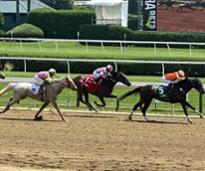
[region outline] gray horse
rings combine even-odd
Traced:
[[[74,90],[78,89],[77,88],[75,84],[69,76],[66,76],[66,77],[60,80],[56,80],[51,82],[50,84],[46,85],[45,92],[45,96],[43,100],[44,102],[42,106],[41,106],[39,110],[36,114],[34,120],[42,120],[42,116],[38,116],[44,108],[50,104],[51,103],[55,108],[63,121],[65,121],[65,120],[60,110],[59,109],[57,104],[56,101],[58,94],[60,94],[65,87],[70,88]],[[17,102],[28,97],[29,97],[36,100],[41,100],[41,96],[40,93],[36,94],[33,93],[32,88],[32,83],[9,83],[5,88],[0,91],[0,96],[7,92],[11,90],[13,90],[13,97],[11,97],[4,110],[0,112],[1,113],[3,113],[9,110],[10,107]]]

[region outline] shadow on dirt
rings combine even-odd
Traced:
[[[0,118],[0,120],[4,120],[13,121],[25,121],[38,122],[64,122],[61,120],[49,120],[45,119],[38,121],[37,121],[33,119],[19,118]]]
[[[131,120],[133,121],[125,120],[128,122],[135,122],[149,124],[167,124],[167,125],[171,124],[176,125],[174,124],[184,125],[191,124],[187,122],[186,121],[182,122],[178,122],[174,121],[173,122],[169,121],[164,121],[150,120],[146,121],[142,120]]]
[[[111,116],[107,115],[108,116],[104,115],[91,115],[77,114],[79,115],[74,114],[72,115],[70,114],[65,116],[76,117],[80,117],[85,118],[83,117],[88,118],[106,118],[104,119],[109,118],[117,118],[115,116]]]

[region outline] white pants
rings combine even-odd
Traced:
[[[161,81],[162,81],[167,84],[171,83],[173,81],[169,80],[168,80],[163,76],[162,78],[161,76]]]
[[[94,72],[93,75],[95,80],[101,77],[101,73]]]
[[[33,81],[35,84],[42,85],[44,82],[44,80],[43,80],[38,77],[36,75],[33,79]]]

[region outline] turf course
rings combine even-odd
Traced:
[[[38,57],[61,58],[69,58],[92,59],[107,59],[116,59],[121,60],[119,59],[132,60],[156,60],[170,61],[168,60],[175,61],[205,61],[205,49],[202,47],[201,49],[192,47],[191,54],[188,46],[184,48],[175,48],[170,45],[170,50],[166,47],[162,48],[156,46],[156,50],[154,47],[135,47],[131,45],[123,45],[122,50],[119,45],[113,46],[96,46],[90,45],[86,46],[78,43],[73,42],[52,42],[0,42],[0,56],[13,56]]]

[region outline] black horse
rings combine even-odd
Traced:
[[[88,87],[86,85],[85,81],[85,77],[81,76],[78,76],[73,79],[78,88],[77,93],[77,106],[79,106],[81,101],[83,103],[90,109],[88,110],[95,110],[97,113],[97,110],[90,104],[89,99],[89,93],[90,93],[98,97],[100,100],[102,104],[98,104],[96,101],[95,103],[98,107],[102,107],[106,106],[106,104],[104,98],[104,97],[111,98],[117,98],[117,96],[113,95],[112,94],[113,89],[116,84],[116,83],[120,82],[128,86],[132,85],[131,84],[125,75],[121,72],[113,72],[112,74],[112,78],[103,79],[99,86],[99,88],[94,92],[89,91]]]
[[[197,78],[191,79],[186,78],[185,80],[180,81],[174,85],[168,96],[163,96],[161,95],[161,91],[159,87],[152,85],[147,85],[138,87],[133,90],[132,90],[117,98],[117,109],[116,107],[117,111],[119,107],[119,101],[127,97],[128,96],[133,94],[139,92],[140,96],[140,100],[136,103],[132,109],[131,113],[129,115],[128,119],[132,121],[132,115],[139,106],[144,117],[145,121],[147,121],[146,115],[146,111],[148,108],[153,98],[156,99],[167,102],[172,103],[180,103],[186,116],[187,121],[191,123],[190,119],[188,117],[187,107],[189,107],[193,110],[195,111],[195,108],[189,104],[190,103],[186,101],[186,94],[193,88],[194,88],[200,93],[205,93],[205,91],[203,87],[202,82],[198,79]],[[200,117],[202,118],[201,114]]]

